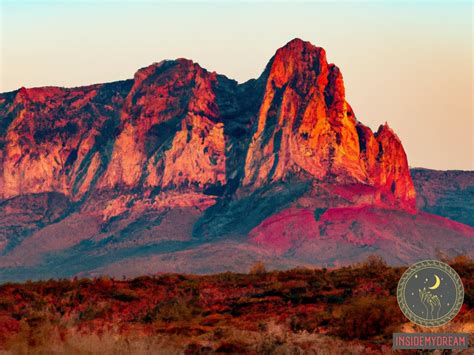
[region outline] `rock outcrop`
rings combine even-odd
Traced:
[[[126,99],[120,115],[120,123],[121,131],[115,142],[111,160],[107,170],[99,184],[99,188],[125,187],[132,188],[139,186],[145,188],[170,188],[194,186],[202,189],[207,186],[226,183],[226,164],[224,126],[220,116],[220,110],[216,97],[225,85],[232,86],[233,82],[214,73],[210,73],[191,61],[180,59],[176,61],[165,61],[140,70],[135,74],[134,83]],[[228,82],[221,85],[220,80]]]
[[[266,183],[304,172],[321,181],[330,181],[336,184],[359,183],[379,187],[379,201],[390,201],[389,204],[413,206],[415,195],[408,168],[407,159],[399,139],[387,125],[382,126],[375,135],[369,128],[358,122],[352,109],[346,100],[342,74],[337,66],[327,63],[325,51],[299,39],[295,39],[277,51],[267,67],[265,93],[258,115],[258,123],[248,150],[245,166],[244,185],[260,186]]]
[[[58,192],[68,196],[81,197],[93,189],[96,181],[105,171],[109,162],[110,151],[115,141],[119,114],[132,84],[131,80],[107,84],[103,84],[71,89],[50,87],[30,89],[22,88],[15,92],[0,95],[0,197],[5,198],[31,193]]]
[[[366,182],[366,176],[361,167],[358,135],[355,127],[356,121],[346,101],[341,73],[337,67],[327,63],[324,50],[301,40],[293,40],[284,47],[279,49],[267,67],[268,74],[263,101],[258,114],[258,123],[250,145],[246,161],[244,184],[253,184],[259,186],[273,180],[281,179],[290,173],[298,173],[301,169],[320,181],[327,177],[334,177],[341,182],[345,180],[360,182]]]

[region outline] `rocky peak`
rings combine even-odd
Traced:
[[[133,86],[128,95],[120,118],[122,130],[115,143],[110,164],[99,185],[103,188],[122,186],[129,188],[140,186],[151,188],[171,188],[185,186],[202,186],[216,184],[225,184],[225,165],[224,132],[216,97],[218,78],[217,74],[209,72],[190,60],[180,59],[173,61],[164,61],[139,70],[135,75]]]
[[[386,122],[384,125],[381,125],[375,135],[378,145],[378,149],[376,158],[380,168],[374,173],[378,178],[378,184],[390,189],[390,193],[385,195],[391,199],[391,204],[401,201],[406,201],[411,208],[415,208],[415,192],[408,165],[407,157],[400,140]]]
[[[327,72],[327,68],[326,55],[324,49],[312,45],[311,43],[303,41],[300,39],[294,39],[283,47],[277,50],[274,56],[271,60],[269,64],[270,69],[267,83],[279,89],[291,82],[303,92],[310,89],[307,85],[316,80],[321,72]],[[326,76],[323,73],[322,77]]]
[[[387,123],[381,125],[375,134],[370,129],[358,121],[356,126],[359,138],[361,164],[368,178],[369,183],[378,187],[381,199],[386,201],[390,205],[395,205],[410,209],[415,209],[415,192],[410,174],[407,158],[400,140]]]
[[[260,186],[264,183],[281,179],[289,175],[303,171],[318,179],[322,179],[334,176],[341,180],[363,181],[366,179],[360,166],[358,138],[353,115],[346,102],[342,75],[335,65],[327,63],[325,51],[299,39],[295,39],[277,51],[267,67],[268,74],[264,97],[259,112],[257,129],[252,138],[246,162],[244,185]]]

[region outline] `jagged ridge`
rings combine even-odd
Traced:
[[[377,187],[377,201],[384,201],[393,206],[413,207],[415,195],[404,150],[397,136],[384,124],[376,134],[358,121],[346,99],[341,71],[334,65],[326,62],[325,50],[296,38],[277,51],[260,78],[241,85],[221,75],[209,72],[189,60],[164,61],[139,70],[133,80],[71,89],[53,88],[23,89],[0,95],[1,139],[0,162],[0,195],[5,198],[23,194],[56,191],[78,200],[96,190],[130,190],[146,192],[167,189],[191,189],[199,191],[226,186],[230,179],[233,185],[253,189],[297,175],[340,184],[357,183]]]

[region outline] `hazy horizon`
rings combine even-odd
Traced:
[[[57,86],[72,87],[128,79],[140,68],[162,60],[183,57],[191,59],[205,68],[241,82],[258,77],[276,50],[296,36],[326,49],[328,60],[340,67],[344,77],[347,98],[359,120],[374,129],[387,121],[401,139],[407,153],[410,166],[438,169],[474,170],[474,143],[472,73],[472,4],[468,2],[452,3],[448,2],[418,3],[386,2],[320,2],[294,3],[276,2],[242,3],[234,2],[176,3],[149,1],[137,3],[121,2],[2,1],[0,35],[0,92],[12,91],[20,87]]]

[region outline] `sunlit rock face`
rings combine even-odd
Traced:
[[[341,180],[350,177],[355,181],[365,182],[366,178],[359,161],[359,143],[353,115],[345,101],[342,77],[338,68],[327,63],[324,50],[301,40],[294,40],[278,51],[267,67],[268,73],[263,101],[258,114],[258,124],[250,145],[246,161],[244,184],[262,185],[270,180],[280,179],[289,173],[303,170],[318,179],[322,179],[332,174]]]
[[[220,191],[231,184],[230,193],[240,186],[249,192],[271,183],[295,177],[339,185],[373,186],[376,190],[372,201],[400,207],[413,208],[415,195],[404,150],[397,136],[385,124],[375,133],[358,121],[346,100],[341,72],[335,65],[327,63],[325,50],[296,38],[277,51],[260,78],[240,85],[224,76],[209,72],[190,60],[163,61],[139,70],[132,80],[70,89],[51,87],[20,90],[0,95],[0,194],[5,198],[29,193],[60,192],[74,200],[84,199],[94,191],[133,191],[140,194],[166,190]]]
[[[390,205],[403,206],[410,209],[414,209],[416,196],[405,152],[399,138],[387,124],[381,125],[375,134],[361,123],[357,123],[357,130],[359,135],[360,153],[362,166],[369,179],[369,183],[379,188],[382,201]]]
[[[236,83],[214,73],[210,73],[188,60],[178,60],[158,63],[138,71],[133,80],[73,89],[54,88],[22,89],[12,93],[3,94],[0,99],[1,129],[0,134],[1,146],[0,195],[5,198],[23,194],[56,191],[77,199],[94,190],[121,189],[174,188],[182,186],[191,186],[202,189],[207,186],[226,183],[226,165],[224,127],[216,100],[216,92],[236,88]]]
[[[106,173],[99,183],[100,188],[122,187],[129,188],[141,187],[146,188],[151,187],[170,188],[192,186],[200,188],[211,185],[226,183],[226,163],[224,129],[216,96],[220,92],[220,81],[228,81],[222,84],[236,87],[233,82],[203,69],[191,61],[182,59],[175,61],[165,61],[140,70],[136,73],[133,86],[126,99],[120,115],[121,131],[115,142],[111,160]]]
[[[276,52],[262,77],[266,82],[264,96],[258,114],[258,118],[245,161],[245,176],[242,184],[258,187],[266,183],[304,172],[319,180],[343,184],[352,183],[368,184],[380,187],[379,200],[412,207],[415,195],[409,172],[407,161],[403,148],[398,137],[385,125],[374,135],[372,131],[357,121],[351,107],[346,101],[342,75],[338,67],[327,63],[325,51],[299,39],[295,39]]]
[[[51,87],[20,90],[0,95],[0,195],[4,198],[30,193],[59,192],[78,202],[99,191],[111,191],[116,194],[132,191],[137,196],[155,194],[163,190],[224,191],[231,193],[238,188],[253,191],[267,184],[293,178],[306,179],[337,185],[373,186],[375,190],[372,202],[407,208],[414,207],[415,195],[404,150],[397,136],[385,124],[375,133],[358,121],[346,100],[343,80],[339,67],[327,63],[325,50],[296,38],[277,51],[260,78],[240,85],[224,76],[209,72],[190,60],[163,61],[137,71],[132,80],[70,89]]]

